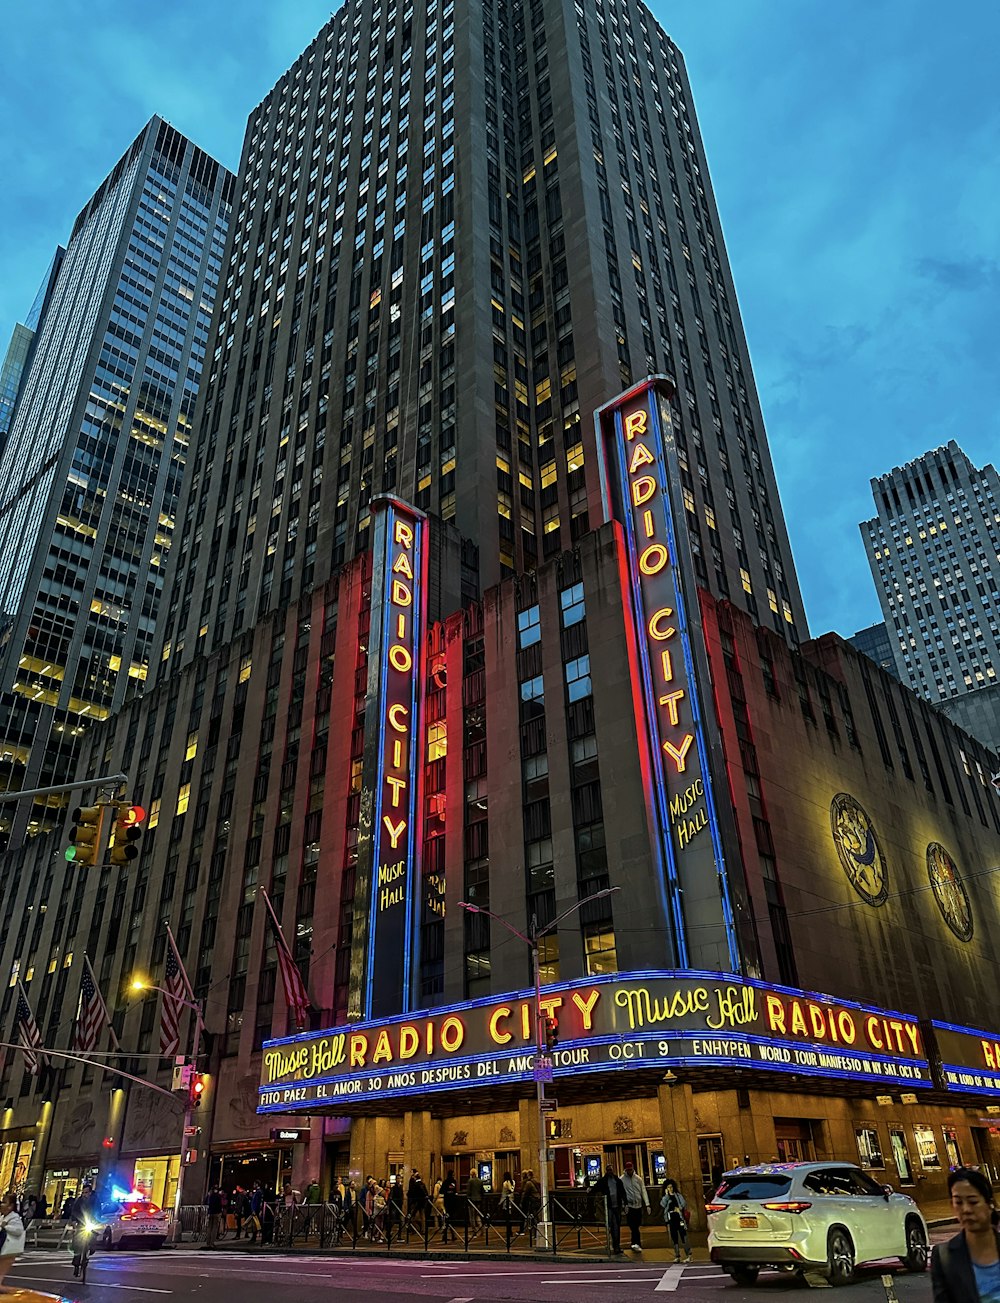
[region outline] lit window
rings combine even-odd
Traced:
[[[240,683],[246,682],[250,678],[252,667],[252,656],[248,655],[242,658],[240,666],[238,681]]]
[[[748,593],[752,593],[752,587],[749,572],[745,569],[741,567],[740,570],[740,575],[743,588]]]
[[[430,724],[428,730],[428,744],[427,761],[431,762],[445,757],[447,753],[447,726],[445,721],[437,721]]]
[[[198,734],[196,730],[188,734],[185,755],[185,760],[192,760],[197,755]]]
[[[188,809],[191,783],[186,783],[179,787],[176,810],[176,814],[182,814]]]
[[[157,827],[161,801],[161,798],[155,798],[151,803],[150,809],[147,818],[147,829],[151,830]]]
[[[615,935],[613,930],[605,926],[585,929],[584,938],[586,969],[588,975],[597,975],[618,972],[618,965]]]

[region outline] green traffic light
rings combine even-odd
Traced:
[[[76,846],[70,846],[65,849],[64,854],[65,858],[69,863],[75,860],[77,854],[77,850]]]

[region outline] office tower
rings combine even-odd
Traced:
[[[181,552],[166,611],[163,654],[185,659],[222,643],[275,607],[296,598],[370,544],[370,498],[389,491],[447,522],[476,544],[483,587],[559,553],[600,521],[600,486],[590,414],[635,379],[667,371],[679,382],[678,437],[699,580],[794,640],[805,634],[805,621],[721,231],[681,56],[644,6],[629,0],[609,5],[408,3],[404,0],[349,0],[249,117],[233,248],[200,415],[200,439],[184,504]]]
[[[996,684],[1000,659],[1000,558],[1000,481],[992,464],[978,469],[953,441],[871,481],[877,516],[862,523],[861,530],[901,680],[926,700],[941,702]]]
[[[859,651],[895,678],[899,678],[892,645],[884,620],[858,631],[847,641]]]
[[[34,349],[34,343],[41,319],[48,306],[65,250],[59,245],[24,322],[16,323],[0,372],[0,450],[10,428],[14,408],[23,377],[28,369]]]
[[[92,720],[106,718],[146,676],[154,627],[223,252],[235,178],[163,120],[152,118],[76,219],[20,391],[14,419],[0,458],[0,608],[6,625],[0,650],[3,724],[0,728],[0,784],[9,791],[56,784],[72,771],[80,734]],[[12,804],[1,806],[5,841],[50,825],[50,805],[21,803],[11,825]]]

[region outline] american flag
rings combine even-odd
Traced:
[[[172,935],[168,928],[168,943],[166,954],[164,981],[164,992],[161,1003],[160,1054],[165,1057],[177,1055],[180,1044],[180,1020],[189,989],[185,972]]]
[[[81,981],[79,1009],[77,1019],[74,1047],[76,1051],[87,1052],[96,1049],[102,1030],[106,1024],[110,1029],[110,1018],[88,957],[84,954],[84,969]]]
[[[297,1029],[302,1030],[306,1024],[306,1014],[312,1006],[300,972],[287,945],[282,929],[267,892],[261,887],[261,894],[265,902],[275,932],[278,963],[287,1007],[291,1011]]]
[[[23,986],[18,981],[17,1024],[17,1037],[24,1051],[24,1062],[30,1074],[38,1075],[41,1066],[48,1063],[47,1056],[41,1053],[42,1039]]]

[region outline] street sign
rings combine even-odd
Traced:
[[[553,1070],[553,1066],[551,1058],[539,1055],[536,1060],[533,1071],[533,1080],[537,1082],[549,1082],[553,1080],[554,1075]]]
[[[185,1165],[192,1165],[197,1163],[198,1159],[198,1150],[193,1148],[185,1150],[184,1159]]]
[[[194,1069],[192,1064],[181,1063],[174,1066],[172,1072],[172,1082],[171,1089],[177,1091],[186,1089],[190,1086]]]
[[[554,1112],[558,1111],[558,1099],[546,1097],[539,1101],[539,1107],[542,1112]]]
[[[191,1126],[185,1126],[183,1133],[186,1138],[196,1138],[200,1136],[202,1128],[199,1126],[189,1125]]]
[[[918,1098],[916,1094],[911,1092],[905,1092],[900,1095],[901,1103],[906,1105],[915,1104],[917,1103]]]

